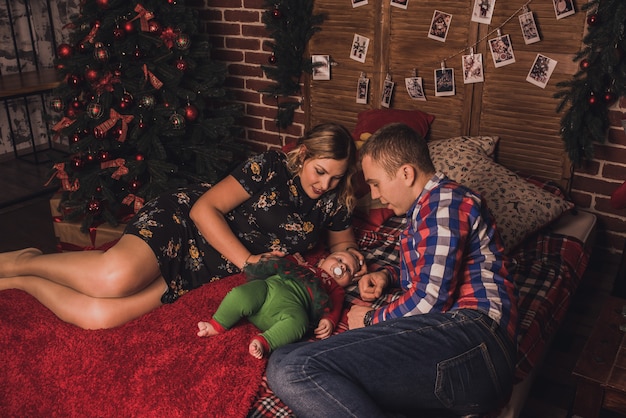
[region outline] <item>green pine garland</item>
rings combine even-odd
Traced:
[[[592,159],[594,154],[593,141],[604,143],[609,126],[608,107],[626,93],[626,63],[622,54],[626,47],[624,37],[624,25],[626,18],[626,3],[622,0],[593,0],[581,6],[583,11],[589,11],[587,21],[590,30],[583,40],[585,47],[576,54],[574,61],[579,63],[580,69],[571,80],[558,83],[557,87],[562,89],[554,97],[563,99],[556,110],[560,113],[566,105],[570,104],[561,121],[561,134],[571,161],[576,164]]]
[[[278,109],[276,122],[281,129],[292,125],[295,109],[302,105],[300,101],[293,100],[292,97],[301,93],[301,77],[303,72],[312,73],[313,65],[310,58],[305,58],[304,54],[309,40],[317,32],[321,30],[319,26],[325,18],[323,14],[313,14],[314,0],[280,0],[276,1],[266,0],[265,4],[266,10],[263,14],[262,19],[273,41],[264,43],[272,52],[269,65],[261,66],[268,78],[276,82],[260,92],[276,98]]]

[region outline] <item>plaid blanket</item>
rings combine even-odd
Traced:
[[[541,359],[545,346],[562,321],[569,306],[571,298],[587,266],[589,255],[582,242],[574,238],[548,232],[544,230],[529,239],[511,255],[514,267],[512,273],[519,290],[519,314],[520,320],[516,377],[519,382],[525,378]],[[390,263],[398,266],[398,235],[404,226],[402,218],[392,217],[381,227],[375,228],[357,221],[355,228],[360,246],[367,258],[368,266],[372,269]],[[248,417],[292,417],[293,413],[270,390],[264,377],[257,397]],[[365,302],[359,299],[358,288],[354,286],[346,289],[345,308],[343,318],[336,331],[338,333],[347,330],[347,309],[353,304],[370,304],[375,307],[388,303],[399,296],[398,292],[386,294],[373,303]]]

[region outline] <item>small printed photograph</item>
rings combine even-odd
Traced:
[[[513,51],[512,45],[510,40],[510,36],[508,35],[499,36],[493,39],[489,40],[489,44],[494,63],[496,68],[515,63],[515,57]]]
[[[537,26],[535,22],[533,12],[529,11],[520,15],[519,20],[523,37],[526,45],[532,44],[541,40]]]
[[[435,96],[451,96],[455,95],[454,68],[442,68],[434,70],[435,80]]]
[[[526,79],[530,83],[540,87],[545,88],[550,78],[553,71],[557,64],[557,61],[550,58],[541,54],[537,54],[534,62],[530,70]]]
[[[370,79],[365,77],[360,77],[357,84],[356,99],[356,104],[367,104],[368,100],[369,92],[369,85]]]
[[[386,79],[384,82],[382,95],[381,104],[383,107],[388,108],[390,107],[394,86],[396,84],[389,79]]]
[[[312,75],[313,80],[331,80],[331,74],[330,55],[312,55],[311,59],[313,64]]]
[[[478,53],[478,54],[462,55],[463,79],[465,84],[484,82],[483,64],[482,59],[482,54]]]
[[[370,40],[368,38],[358,34],[354,34],[353,43],[351,49],[350,58],[359,62],[364,63],[366,59],[367,52]]]
[[[410,97],[415,100],[426,101],[426,96],[423,88],[422,81],[422,77],[416,77],[411,77],[405,78],[405,83],[406,89]]]
[[[575,10],[573,0],[553,0],[554,8],[557,21],[558,20],[574,14],[575,14]]]
[[[436,40],[441,42],[445,42],[447,37],[452,17],[452,15],[435,9],[431,22],[430,29],[428,34],[428,38]]]
[[[391,7],[392,6],[407,10],[406,9],[408,8],[408,0],[390,0]]]
[[[495,3],[496,0],[475,0],[472,16],[471,20],[479,23],[490,24],[493,14]]]
[[[352,7],[354,8],[367,5],[368,4],[368,0],[352,0]]]

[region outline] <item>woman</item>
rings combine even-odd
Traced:
[[[244,162],[228,176],[214,186],[200,185],[183,189],[148,202],[129,223],[124,234],[115,246],[105,252],[97,251],[75,252],[43,255],[37,248],[0,254],[0,290],[21,289],[34,297],[63,320],[86,329],[110,328],[121,325],[166,303],[174,302],[179,296],[203,284],[240,271],[248,263],[255,263],[265,255],[281,255],[310,250],[325,236],[330,251],[349,250],[359,257],[350,223],[350,213],[354,204],[352,177],[356,170],[356,150],[349,132],[340,124],[324,124],[316,127],[298,141],[294,149],[287,154],[277,151],[267,151]]]

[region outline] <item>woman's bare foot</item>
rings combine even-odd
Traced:
[[[264,355],[264,351],[263,344],[256,338],[255,338],[250,342],[249,347],[249,353],[254,357],[258,359],[262,359]]]
[[[219,333],[213,326],[210,322],[202,322],[202,321],[198,323],[199,332],[196,334],[201,337],[213,336],[219,334]]]
[[[18,262],[22,262],[34,256],[41,255],[42,253],[39,249],[35,248],[27,248],[25,249],[2,253],[0,253],[0,277],[10,277],[17,276],[17,268]]]

